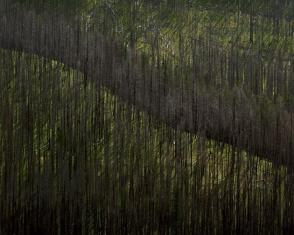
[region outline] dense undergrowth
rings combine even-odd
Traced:
[[[39,24],[51,22],[53,26],[48,29],[57,34],[61,32],[54,21],[54,15],[64,15],[68,21],[74,22],[78,33],[64,32],[64,38],[54,44],[58,48],[66,39],[71,47],[77,41],[66,37],[98,31],[110,42],[119,46],[108,51],[102,47],[101,52],[108,56],[109,67],[101,70],[95,78],[86,73],[99,66],[88,61],[90,69],[70,68],[58,61],[10,50],[0,50],[0,232],[4,234],[292,234],[294,223],[293,172],[292,162],[293,135],[292,116],[294,95],[293,34],[294,21],[291,15],[293,6],[292,1],[253,1],[186,1],[45,1],[16,1],[16,10],[21,2],[25,12],[34,7]],[[187,120],[188,132],[183,127],[181,113],[190,115],[196,120]],[[115,90],[121,80],[130,83],[121,85],[129,96]],[[164,112],[176,112],[172,122],[166,121]],[[151,100],[147,105],[138,98],[146,90],[147,98]],[[76,57],[80,53],[74,51],[60,58]],[[72,26],[60,17],[63,28]],[[45,9],[48,19],[41,19]],[[43,40],[42,35],[32,35],[36,38]],[[164,106],[163,99],[172,104]],[[23,36],[29,35],[24,28]],[[83,60],[82,66],[89,66]],[[112,84],[111,76],[117,83]],[[21,17],[15,13],[16,20]]]
[[[293,217],[292,174],[284,167],[275,167],[270,162],[251,157],[231,146],[208,140],[203,137],[176,131],[128,105],[113,96],[106,90],[90,83],[85,87],[82,74],[66,68],[61,64],[36,57],[9,51],[1,51],[1,78],[1,109],[0,135],[1,167],[1,232],[5,234],[90,234],[105,233],[112,234],[141,233],[145,234],[158,233],[206,234],[263,233],[270,231],[274,234],[290,231]]]

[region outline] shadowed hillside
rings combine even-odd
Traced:
[[[238,14],[234,5],[223,10],[230,14],[224,18],[218,4],[203,4],[204,10],[189,4],[181,6],[159,3],[123,1],[121,3],[101,1],[80,6],[75,2],[72,9],[77,15],[63,13],[64,7],[49,6],[32,8],[29,4],[10,4],[1,0],[0,34],[1,60],[1,120],[0,124],[1,156],[1,222],[5,234],[83,234],[170,233],[191,234],[279,233],[290,234],[293,225],[292,188],[293,151],[292,100],[293,66],[293,22],[284,15],[279,18],[279,22],[269,23],[270,17],[251,13],[244,6]],[[287,9],[292,3],[285,2],[280,9]],[[173,7],[180,9],[180,13],[175,13]],[[161,19],[162,12],[169,13]]]

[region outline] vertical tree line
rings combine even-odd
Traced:
[[[260,10],[264,1],[237,1],[233,3],[226,1],[204,1],[200,10],[195,1],[98,1],[94,7],[83,6],[68,14],[58,7],[44,12],[42,8],[0,0],[0,226],[0,233],[7,234],[234,234],[291,234],[293,230],[293,127],[292,123],[293,43],[293,22],[283,15],[292,4],[287,1],[275,2],[278,12],[274,18]],[[43,9],[51,4],[43,2]]]

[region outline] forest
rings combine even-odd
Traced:
[[[294,0],[0,0],[0,235],[29,235],[170,234],[222,235],[237,234],[294,234]]]

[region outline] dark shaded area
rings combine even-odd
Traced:
[[[192,57],[189,62],[184,55],[176,60],[160,54],[156,44],[151,50],[152,54],[142,53],[135,48],[135,37],[130,37],[129,47],[108,28],[108,18],[103,14],[101,28],[88,25],[81,19],[70,20],[62,15],[45,12],[28,11],[18,6],[6,9],[0,18],[0,111],[0,221],[2,234],[240,234],[292,234],[294,221],[293,184],[293,147],[292,102],[286,109],[283,103],[293,78],[293,60],[278,52],[270,63],[257,51],[235,47],[228,50],[209,40],[192,40]],[[180,56],[184,54],[182,49],[184,38],[180,34],[178,44]],[[272,99],[267,99],[262,90],[263,86]],[[102,35],[100,28],[109,34]],[[241,80],[245,86],[238,86]]]

